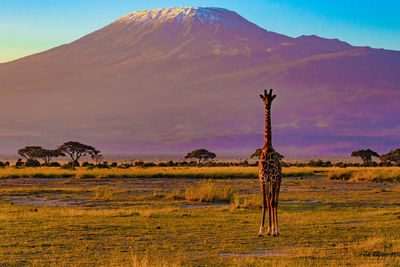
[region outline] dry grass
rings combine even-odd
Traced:
[[[354,182],[368,181],[389,182],[400,182],[400,167],[350,167],[345,169],[339,168],[329,168],[328,173],[328,178],[335,180],[335,179],[340,180],[348,180]]]
[[[400,234],[398,230],[400,185],[390,184],[390,190],[382,191],[384,185],[373,183],[348,184],[319,177],[308,179],[284,179],[280,198],[279,213],[281,236],[277,238],[268,237],[262,238],[257,237],[261,213],[261,195],[257,180],[247,179],[200,181],[177,179],[172,186],[164,186],[170,179],[150,179],[157,183],[163,182],[162,191],[153,191],[160,197],[154,197],[151,181],[141,186],[150,188],[147,194],[135,194],[130,185],[137,185],[133,179],[107,180],[68,179],[72,184],[50,179],[44,182],[33,179],[28,182],[37,184],[28,187],[13,180],[1,189],[0,193],[6,195],[0,199],[0,265],[11,266],[162,266],[400,266]],[[188,191],[203,187],[203,193],[230,187],[237,190],[232,199],[232,209],[210,205],[190,205],[186,199],[176,199],[184,196],[186,184],[197,184]],[[88,206],[34,206],[9,203],[16,197],[23,199],[42,197],[49,200],[63,198],[65,194],[70,199],[86,198]],[[111,199],[107,197],[108,190],[112,191]],[[93,200],[99,191],[98,200]],[[123,185],[118,187],[118,181]]]
[[[184,195],[187,201],[210,202],[230,202],[237,191],[231,186],[225,186],[223,187],[217,186],[216,182],[209,180],[203,180],[198,185],[190,186],[186,187]]]
[[[112,200],[113,192],[114,190],[108,186],[97,186],[95,189],[95,195],[94,200],[99,201],[110,201]]]
[[[237,194],[236,193],[231,203],[231,208],[232,210],[237,209],[242,209],[240,208],[247,209],[252,209],[259,210],[262,205],[262,198],[261,194],[254,194],[243,196]]]
[[[258,178],[258,167],[151,167],[147,168],[137,167],[132,167],[128,169],[113,168],[107,169],[90,169],[82,167],[78,167],[74,169],[63,169],[56,167],[26,167],[20,168],[6,167],[0,169],[0,178],[73,178],[89,179],[98,178],[130,178],[134,177],[149,178],[187,178],[210,179],[253,178]],[[310,176],[317,175],[325,170],[323,168],[301,167],[289,167],[283,169],[283,175],[287,177],[300,176]]]

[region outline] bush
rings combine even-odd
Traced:
[[[60,167],[61,165],[57,162],[51,162],[49,166],[52,167]]]
[[[122,169],[127,169],[133,166],[132,164],[127,163],[123,163],[119,165],[116,167]]]
[[[313,160],[309,161],[307,164],[307,166],[314,167],[331,167],[334,165],[330,162],[332,161],[324,161],[320,159],[319,159],[315,161]]]
[[[18,168],[24,165],[24,163],[23,163],[21,158],[19,158],[16,163],[15,166],[17,168]]]
[[[85,161],[86,162],[82,162],[81,166],[83,167],[87,167],[89,164],[89,162]]]
[[[114,167],[113,168],[117,167],[118,164],[116,162],[112,162],[110,165],[110,167]]]
[[[349,171],[334,171],[336,172],[331,172],[328,174],[328,178],[332,180],[348,180],[353,177],[353,172]]]
[[[97,169],[98,168],[105,168],[109,169],[110,167],[106,161],[100,164],[95,165]]]
[[[143,161],[138,161],[134,163],[134,166],[137,167],[141,167],[145,164],[144,163]]]
[[[61,169],[69,169],[74,170],[75,168],[73,163],[69,162],[70,163],[66,163],[61,165]]]
[[[40,162],[36,160],[32,159],[28,159],[25,163],[25,166],[30,167],[37,167],[41,166]]]
[[[149,163],[144,163],[142,167],[153,167],[158,166],[156,164],[152,162],[147,162]]]

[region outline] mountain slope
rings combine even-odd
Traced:
[[[7,152],[25,145],[34,144],[53,146],[67,140],[75,139],[95,145],[108,152],[147,152],[151,153],[182,152],[202,146],[212,150],[236,153],[247,153],[263,144],[263,107],[257,94],[265,88],[275,88],[278,95],[273,107],[273,138],[275,147],[285,154],[341,154],[366,146],[383,151],[398,145],[399,139],[400,52],[351,46],[344,42],[311,36],[292,38],[264,30],[231,11],[214,8],[181,8],[134,12],[89,35],[69,44],[11,62],[0,64],[0,110],[7,115],[0,118],[0,147]]]

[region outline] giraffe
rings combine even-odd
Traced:
[[[262,212],[262,218],[260,230],[258,235],[263,237],[266,208],[268,206],[268,229],[266,235],[279,236],[278,221],[277,213],[278,199],[281,182],[281,167],[280,160],[272,146],[271,117],[271,104],[276,96],[272,94],[272,90],[271,88],[268,94],[266,90],[264,90],[264,95],[260,95],[265,105],[265,139],[264,144],[259,162],[259,179],[263,195]]]

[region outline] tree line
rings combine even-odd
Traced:
[[[378,165],[372,161],[372,157],[375,157],[380,159],[381,163],[381,165],[385,166],[400,165],[400,148],[393,150],[392,150],[385,154],[380,155],[376,152],[368,148],[369,149],[365,149],[354,151],[351,154],[352,157],[359,157],[362,159],[364,167],[365,166],[369,166]]]
[[[157,164],[152,162],[137,161],[131,164],[126,163],[118,165],[116,162],[109,164],[103,161],[104,158],[100,151],[92,146],[73,141],[69,141],[62,144],[55,149],[46,149],[39,146],[27,146],[18,150],[18,154],[22,157],[16,163],[16,167],[23,166],[60,166],[60,164],[54,160],[59,157],[69,157],[71,161],[67,164],[72,167],[81,166],[79,160],[85,156],[89,156],[96,163],[83,162],[82,167],[97,167],[101,168],[116,167],[125,168],[134,167],[147,167],[158,166],[162,167],[173,166],[257,166],[258,162],[250,164],[247,160],[234,163],[230,162],[216,162],[212,161],[217,155],[203,148],[194,150],[186,154],[185,159],[195,159],[198,161],[176,161],[178,162],[170,161],[166,163],[161,162]],[[385,166],[400,165],[400,148],[391,151],[385,154],[380,155],[376,152],[368,148],[351,152],[351,157],[361,157],[364,166],[377,166],[379,165],[371,160],[374,156],[381,160],[380,166]],[[361,166],[357,163],[347,163],[339,162],[334,164],[330,161],[316,160],[312,160],[306,163],[293,163],[283,162],[284,156],[275,151],[276,155],[281,161],[283,166],[287,167],[292,166],[329,167],[336,166],[340,167],[353,166]],[[254,153],[250,155],[250,158],[259,158],[262,152],[262,148],[257,148]],[[0,167],[9,166],[9,162],[4,163],[0,161]],[[26,159],[23,162],[22,158]],[[41,164],[40,160],[44,161]]]
[[[40,166],[41,164],[39,160],[43,160],[43,165],[48,166],[58,166],[60,165],[52,160],[61,156],[64,157],[66,156],[70,158],[70,165],[74,167],[76,166],[80,166],[79,161],[82,157],[89,155],[96,163],[100,163],[103,158],[99,150],[96,149],[92,146],[83,144],[78,142],[70,141],[71,142],[66,142],[61,145],[56,149],[46,149],[39,146],[27,146],[18,150],[17,153],[26,160],[23,163],[22,159],[18,159],[16,166]]]

